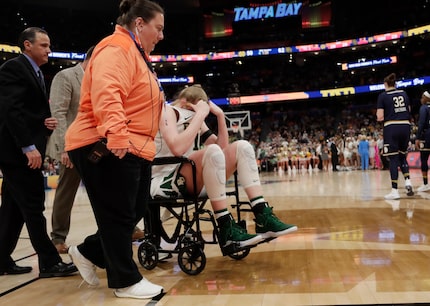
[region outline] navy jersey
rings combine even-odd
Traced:
[[[406,120],[410,120],[410,103],[409,98],[407,94],[404,90],[394,89],[380,93],[378,97],[377,104],[377,109],[384,109],[384,122],[391,121]]]
[[[418,128],[417,135],[418,139],[423,140],[425,132],[429,129],[430,123],[430,106],[429,104],[425,104],[420,106],[419,115]]]

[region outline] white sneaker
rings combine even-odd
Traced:
[[[390,200],[395,200],[400,199],[399,193],[397,189],[392,189],[390,193],[384,196],[385,199]],[[78,268],[79,270],[79,267]]]
[[[412,186],[410,179],[406,179],[405,182],[405,187],[407,196],[413,196],[414,194]]]
[[[430,193],[426,192],[419,192],[418,194],[421,198],[425,199],[429,199],[430,201]]]
[[[78,268],[79,272],[82,277],[89,285],[94,286],[98,286],[100,282],[98,277],[96,274],[96,266],[90,261],[81,254],[78,249],[77,246],[70,246],[68,252],[68,253],[76,267]]]
[[[156,296],[163,292],[163,287],[157,285],[150,282],[144,277],[141,281],[131,286],[114,290],[115,297],[127,298],[144,299],[148,299]]]
[[[421,186],[417,189],[418,191],[419,192],[423,192],[428,191],[430,190],[430,186],[427,184]]]

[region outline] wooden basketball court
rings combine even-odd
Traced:
[[[218,245],[206,245],[204,249],[207,260],[205,269],[196,276],[187,275],[179,267],[176,256],[158,265],[152,270],[147,270],[137,263],[143,275],[153,282],[164,286],[166,293],[152,300],[119,299],[114,296],[112,289],[107,288],[105,271],[97,270],[102,284],[96,288],[83,284],[79,274],[64,278],[38,279],[37,258],[24,229],[13,257],[19,265],[31,265],[34,269],[31,274],[14,276],[0,276],[0,305],[206,305],[258,306],[287,305],[365,305],[430,303],[430,193],[417,193],[410,198],[405,195],[403,178],[399,180],[401,200],[385,201],[382,196],[390,191],[389,171],[364,170],[334,172],[301,172],[293,173],[263,172],[261,176],[266,198],[280,218],[299,227],[297,232],[257,246],[242,261],[222,256]],[[95,231],[95,225],[84,187],[78,191],[73,211],[71,232],[67,242],[71,245],[80,243],[85,236]],[[46,215],[49,228],[54,190],[47,190]],[[422,184],[420,170],[413,169],[410,175],[415,189]],[[246,216],[249,232],[255,231],[252,216]],[[203,226],[205,234],[210,234],[210,224]],[[165,222],[166,228],[174,225],[171,219]],[[68,255],[63,255],[65,261],[69,261]]]

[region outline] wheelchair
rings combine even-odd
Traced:
[[[164,254],[170,258],[173,254],[177,254],[178,264],[182,271],[189,275],[196,275],[202,272],[206,265],[206,258],[204,250],[206,244],[218,244],[219,236],[219,230],[213,211],[204,208],[204,207],[209,198],[205,197],[199,197],[196,187],[196,165],[193,161],[185,157],[160,157],[153,160],[153,165],[174,164],[178,164],[189,163],[192,167],[194,190],[193,195],[186,198],[173,196],[169,198],[161,197],[151,198],[148,205],[148,209],[144,216],[145,237],[141,242],[139,246],[137,255],[139,262],[145,269],[150,270],[155,268],[159,262],[160,254]],[[239,225],[246,229],[246,221],[240,218],[243,212],[251,211],[250,203],[246,201],[239,201],[239,193],[237,176],[235,172],[234,177],[234,190],[227,192],[227,196],[235,196],[235,202],[232,206],[236,211]],[[240,247],[239,244],[232,244],[226,247],[220,247],[223,255],[238,260],[245,258],[255,246]],[[176,222],[173,232],[168,234],[163,226],[160,216],[160,209],[164,207]],[[203,237],[201,229],[201,222],[210,222],[213,226],[212,234],[210,238]],[[164,249],[160,246],[162,238],[166,242],[174,245],[174,249]]]

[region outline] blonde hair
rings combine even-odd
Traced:
[[[199,84],[196,84],[191,86],[187,87],[180,92],[176,100],[171,104],[176,105],[180,101],[178,100],[184,99],[188,102],[192,103],[196,103],[201,100],[207,101],[209,100],[207,94]]]

